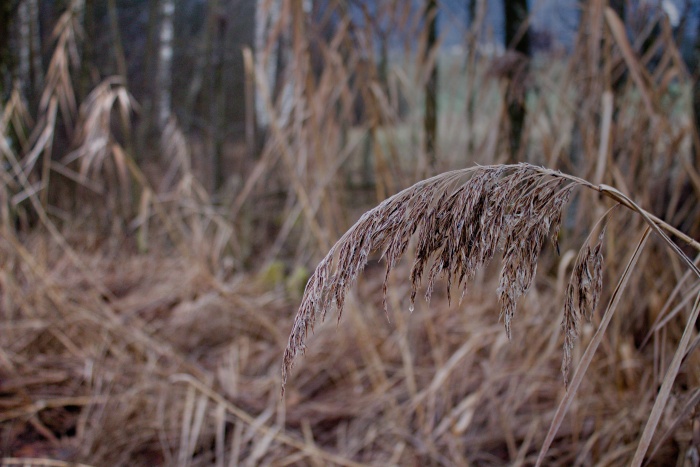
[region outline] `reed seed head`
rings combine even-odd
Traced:
[[[383,288],[385,313],[388,276],[396,263],[407,251],[411,238],[416,238],[412,267],[409,278],[411,284],[410,305],[411,311],[424,274],[428,269],[425,299],[430,302],[436,280],[446,276],[447,297],[451,302],[451,287],[455,283],[466,293],[468,284],[480,269],[487,265],[499,249],[503,250],[503,263],[497,292],[506,330],[509,337],[518,299],[529,290],[535,276],[539,254],[549,234],[556,247],[561,220],[561,212],[577,182],[551,171],[527,164],[478,167],[445,173],[418,183],[389,198],[362,216],[331,249],[308,281],[285,351],[282,373],[284,385],[298,352],[304,352],[306,339],[318,316],[323,320],[334,303],[340,320],[347,292],[365,266],[372,252],[380,252],[386,261],[386,270]],[[589,251],[574,278],[588,281],[589,285],[580,285],[576,292],[579,302],[575,310],[571,293],[565,308],[564,328],[566,333],[564,367],[568,371],[569,353],[578,328],[578,310],[594,307],[599,295],[602,263],[599,245]]]

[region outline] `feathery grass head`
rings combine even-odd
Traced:
[[[564,320],[562,324],[564,333],[564,358],[562,364],[562,372],[567,383],[571,360],[571,351],[578,333],[581,316],[590,319],[593,311],[597,306],[602,288],[602,269],[603,265],[602,244],[606,229],[606,224],[601,229],[595,245],[591,246],[589,242],[580,250],[573,268],[570,280],[567,287],[564,308]]]
[[[448,300],[454,282],[466,293],[469,282],[493,257],[500,247],[503,251],[503,263],[498,291],[506,331],[509,337],[518,298],[529,290],[535,275],[539,254],[550,232],[556,246],[562,209],[568,200],[572,189],[584,181],[528,164],[477,167],[445,173],[418,183],[391,197],[363,215],[330,250],[308,281],[284,355],[283,374],[284,383],[298,353],[304,351],[309,330],[313,330],[318,315],[323,319],[334,304],[340,321],[347,292],[365,266],[372,252],[380,252],[386,261],[386,273],[383,287],[385,312],[386,304],[387,280],[393,267],[406,251],[412,237],[417,237],[411,273],[411,311],[423,277],[428,268],[425,299],[430,301],[436,279],[442,276],[446,277]],[[579,289],[580,307],[594,306],[601,286],[599,257],[601,249],[597,245],[586,257],[583,271],[591,277],[590,285]],[[569,353],[578,328],[578,320],[572,307],[567,307],[563,324],[566,334],[564,369],[568,369]]]

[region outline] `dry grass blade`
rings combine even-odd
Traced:
[[[617,201],[632,210],[638,213],[644,220],[685,263],[689,268],[692,271],[700,278],[700,270],[693,260],[686,255],[675,242],[673,242],[665,232],[669,233],[684,241],[688,246],[700,251],[700,243],[694,239],[688,236],[656,217],[644,210],[627,196],[613,187],[601,184],[596,189],[613,200]]]
[[[41,120],[45,125],[40,135],[30,151],[24,156],[21,162],[21,166],[26,173],[28,173],[32,171],[42,152],[48,152],[55,133],[56,105],[56,99],[51,99],[46,113],[47,117],[46,121]]]
[[[125,89],[123,84],[119,78],[112,78],[104,81],[93,90],[81,106],[79,131],[77,138],[79,145],[77,149],[66,156],[62,162],[67,164],[75,160],[80,160],[80,174],[82,178],[88,178],[90,174],[96,174],[103,170],[111,155],[114,170],[124,191],[128,190],[128,180],[126,163],[115,139],[112,118],[112,114],[115,109],[122,115],[129,115],[136,104],[134,99]],[[131,129],[127,126],[121,129],[127,133]],[[121,122],[128,122],[128,118],[122,118]]]
[[[161,191],[167,191],[174,183],[179,173],[182,179],[191,178],[192,169],[191,156],[191,151],[186,138],[176,118],[172,115],[168,120],[163,130],[160,141],[161,149],[161,156],[163,160],[167,161],[168,167],[160,184]]]
[[[4,458],[0,460],[0,466],[5,467],[12,467],[16,466],[27,467],[92,467],[88,465],[81,463],[67,462],[53,459],[35,458]]]
[[[678,280],[676,285],[668,297],[665,303],[641,344],[641,346],[645,346],[649,341],[653,334],[657,332],[667,324],[669,320],[679,312],[685,305],[687,301],[689,302],[692,296],[700,287],[700,283],[690,284],[686,284],[687,280],[692,277],[692,271],[689,270],[684,273],[682,277]],[[673,302],[681,293],[684,289],[688,295],[680,298],[680,302],[672,311],[668,312]],[[693,261],[695,264],[700,263],[700,254]]]
[[[693,410],[700,402],[700,388],[696,388],[688,398],[674,420],[662,436],[657,441],[655,446],[649,455],[647,461],[644,465],[648,465],[665,441],[669,439],[682,423],[688,419],[688,417],[692,416]]]
[[[692,335],[695,331],[695,324],[700,314],[700,293],[697,293],[696,300],[687,322],[684,332],[676,348],[676,352],[664,378],[662,385],[653,407],[651,414],[648,419],[633,459],[631,465],[637,467],[641,466],[648,448],[651,443],[657,425],[670,395],[672,387],[681,365],[687,347]]]
[[[606,6],[605,13],[605,17],[617,43],[627,64],[632,77],[639,90],[646,108],[649,115],[653,115],[657,114],[658,104],[654,101],[653,94],[649,91],[650,87],[649,83],[650,79],[646,71],[640,64],[626,36],[624,25],[612,8]]]
[[[40,106],[42,113],[47,109],[52,98],[58,98],[59,105],[66,128],[69,133],[73,130],[73,118],[77,105],[71,78],[71,69],[77,68],[79,64],[79,57],[77,40],[81,38],[82,32],[79,21],[80,1],[72,1],[69,7],[60,17],[53,31],[53,35],[56,40],[56,46],[49,65],[46,77],[46,84],[41,97]]]
[[[230,413],[251,427],[251,430],[264,437],[272,437],[282,443],[293,447],[305,452],[311,456],[315,456],[322,459],[327,462],[349,467],[355,467],[363,465],[325,451],[315,446],[304,443],[289,435],[270,427],[265,423],[260,423],[252,416],[243,410],[231,403],[218,393],[211,389],[200,380],[188,374],[178,374],[171,377],[171,383],[182,382],[186,383],[216,403],[225,407],[226,411]]]
[[[10,124],[12,129],[20,142],[23,149],[29,145],[27,133],[27,128],[33,127],[33,120],[17,83],[16,83],[12,90],[10,97],[4,107],[2,115],[0,119],[0,134],[9,135]]]

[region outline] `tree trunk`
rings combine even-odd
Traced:
[[[210,125],[212,134],[211,143],[211,155],[213,178],[213,191],[219,190],[224,184],[227,178],[223,167],[225,134],[224,124],[225,120],[225,104],[224,77],[225,43],[227,20],[220,8],[218,0],[210,1],[210,17],[213,43],[212,52],[210,94]]]
[[[477,0],[466,0],[468,16],[467,19],[467,27],[472,28],[475,24],[476,14]]]
[[[161,0],[161,16],[159,38],[158,56],[156,76],[157,110],[157,121],[158,127],[162,130],[165,126],[172,112],[171,106],[173,42],[174,26],[173,28],[174,8],[175,10],[174,0]]]
[[[468,15],[467,24],[468,31],[466,41],[467,53],[465,67],[466,108],[465,113],[466,120],[465,125],[465,129],[467,136],[466,153],[466,157],[468,161],[473,157],[475,146],[475,112],[477,85],[477,51],[479,39],[486,10],[486,4],[485,0],[467,0],[466,6]]]
[[[17,14],[19,39],[18,48],[18,66],[17,75],[21,89],[27,98],[31,91],[30,39],[30,20],[28,4],[28,0],[21,0],[18,6]]]
[[[133,156],[138,163],[154,151],[158,151],[158,145],[160,141],[157,112],[157,101],[159,97],[159,89],[157,79],[157,67],[159,63],[158,57],[160,50],[160,0],[148,0],[148,19],[146,29],[146,41],[143,56],[143,60],[140,65],[143,69],[143,85],[144,95],[140,98],[143,118],[138,119],[134,143],[135,149]]]
[[[438,61],[436,59],[425,87],[425,113],[424,117],[425,151],[430,167],[434,170],[437,165],[436,147],[437,143],[437,105],[438,83]],[[428,57],[436,46],[437,42],[437,4],[436,0],[426,0],[425,16],[428,30],[427,42],[425,50],[425,62],[428,63]]]
[[[254,57],[257,64],[256,71],[262,71],[264,75],[264,80],[269,87],[268,92],[273,95],[278,73],[279,55],[281,55],[279,48],[279,37],[273,37],[273,29],[278,22],[282,5],[280,0],[256,0]],[[263,98],[260,92],[256,92],[255,101],[255,113],[257,120],[257,125],[260,130],[259,134],[265,131],[269,124],[270,117]]]
[[[27,0],[27,4],[29,19],[29,44],[31,59],[32,84],[34,92],[38,94],[41,90],[43,86],[43,70],[41,44],[41,36],[39,16],[39,10],[37,0]]]
[[[528,11],[527,0],[506,0],[504,4],[505,32],[505,44],[507,48],[512,48],[526,59],[530,57],[530,42],[528,20]],[[510,161],[515,162],[521,147],[523,128],[526,114],[525,101],[525,91],[521,88],[518,92],[514,92],[515,86],[523,86],[523,81],[527,73],[526,68],[517,73],[517,80],[513,80],[509,83],[508,112],[510,127],[509,141],[510,145]]]
[[[91,69],[94,65],[94,49],[93,45],[96,35],[94,0],[85,0],[83,15],[83,26],[87,40],[82,40],[82,55],[80,72],[78,86],[78,97],[81,102],[89,93],[94,84],[91,75]]]
[[[155,72],[158,61],[157,58],[159,50],[160,30],[160,0],[148,0],[148,18],[146,36],[146,44],[144,54],[144,60],[143,64],[146,78],[148,79],[155,76]],[[149,116],[153,118],[153,96],[157,88],[155,79],[151,79],[147,84],[150,96],[146,97],[149,102],[146,104],[150,110]]]
[[[693,153],[694,159],[693,164],[696,168],[699,160],[700,162],[700,140],[697,135],[700,135],[700,79],[695,78],[693,86],[693,105],[695,129],[695,149]],[[693,51],[694,56],[693,59],[693,75],[697,77],[700,72],[700,18],[698,18],[698,23]]]
[[[9,77],[11,77],[14,67],[9,45],[10,39],[10,23],[12,11],[11,10],[11,2],[5,1],[0,4],[0,96],[3,100],[11,87],[11,83]]]

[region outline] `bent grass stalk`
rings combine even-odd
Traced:
[[[290,334],[282,365],[282,395],[290,371],[299,352],[305,352],[309,328],[313,332],[317,318],[325,319],[328,310],[335,306],[341,319],[346,294],[364,268],[371,252],[380,252],[387,263],[383,288],[385,313],[388,276],[395,265],[407,250],[411,238],[417,238],[410,276],[411,287],[410,308],[412,312],[419,285],[427,268],[426,300],[430,302],[436,278],[446,276],[448,302],[452,299],[450,291],[454,282],[461,288],[463,297],[476,273],[490,262],[497,250],[503,251],[502,266],[497,293],[508,338],[518,299],[528,291],[536,273],[538,257],[548,236],[557,249],[563,207],[568,201],[573,189],[579,186],[594,190],[640,215],[648,226],[700,277],[700,270],[670,238],[669,233],[700,252],[700,243],[644,210],[616,188],[605,185],[595,185],[583,179],[542,167],[522,164],[481,166],[448,172],[419,182],[389,198],[363,215],[338,241],[319,264],[308,282]],[[601,295],[603,260],[601,249],[605,229],[603,225],[594,245],[588,239],[578,254],[566,292],[562,325],[564,336],[562,372],[567,385],[573,346],[579,332],[581,317],[590,317]],[[558,427],[555,417],[548,438],[549,443]],[[560,417],[569,405],[562,400]],[[586,371],[578,365],[577,377]],[[616,307],[612,303],[608,308],[611,315]],[[543,446],[540,462],[547,449]]]

